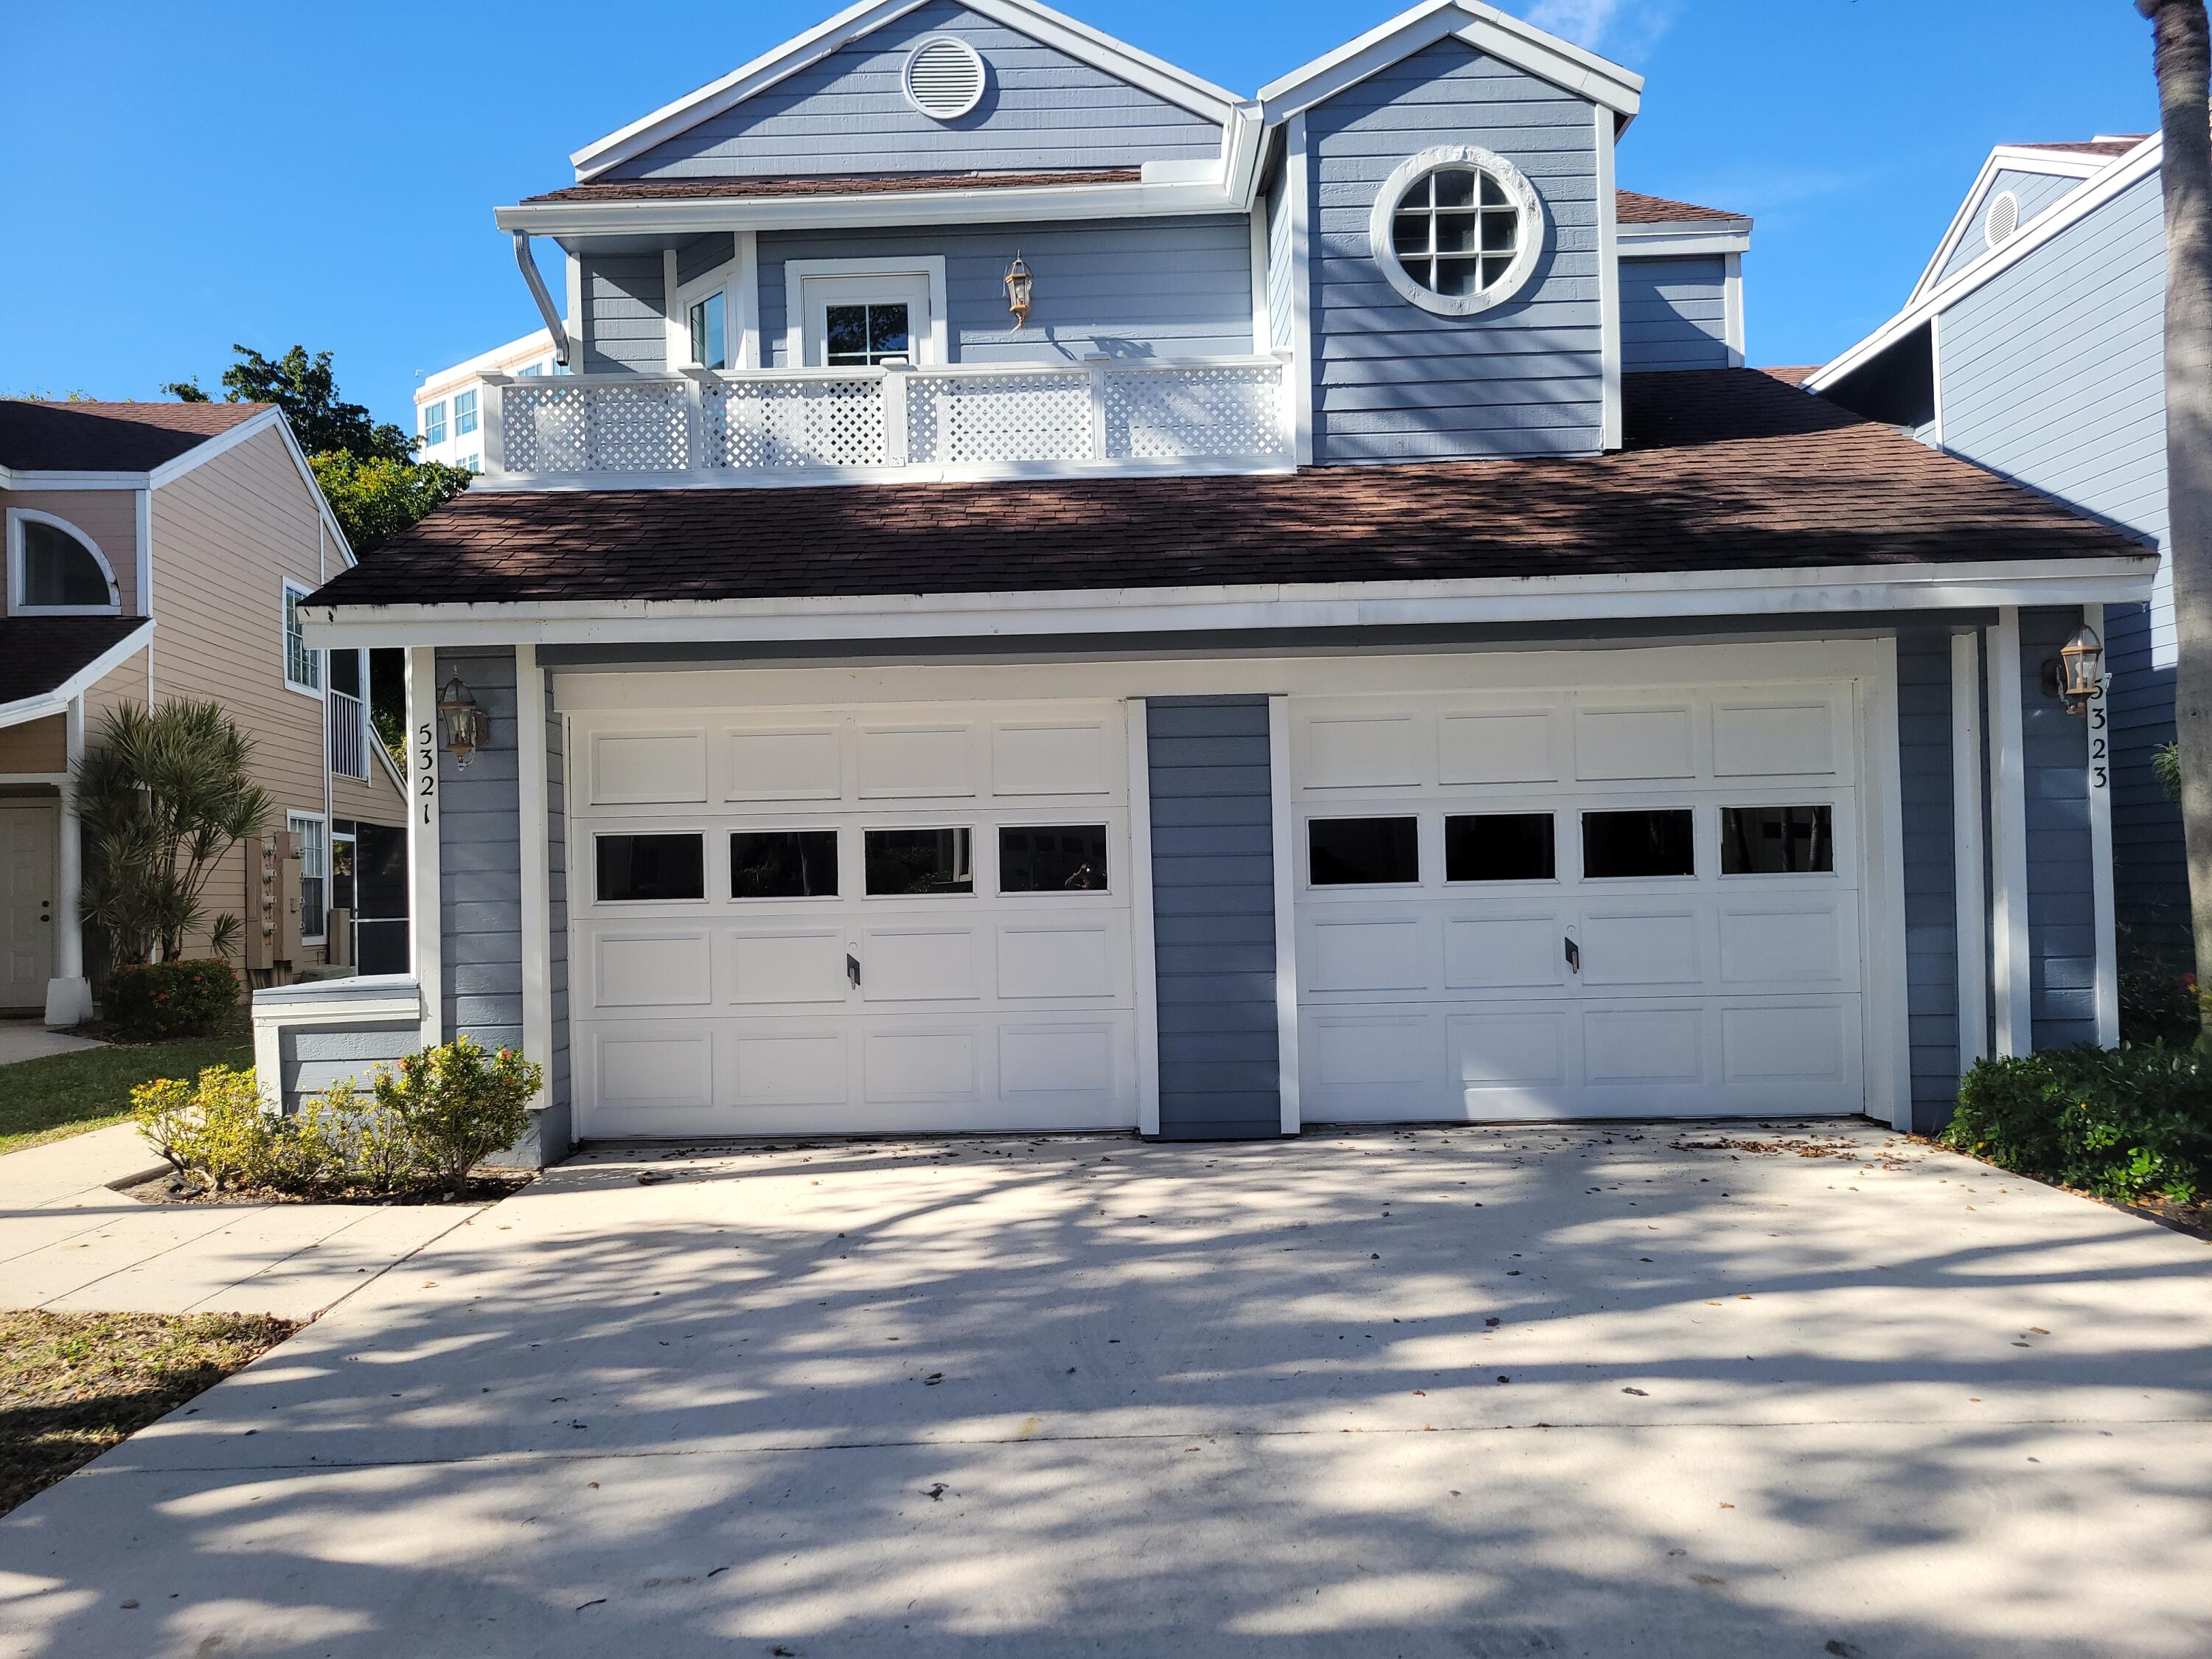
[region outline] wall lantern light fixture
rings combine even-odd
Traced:
[[[2044,687],[2048,694],[2063,698],[2069,714],[2085,715],[2089,703],[2096,698],[2103,680],[2102,662],[2103,647],[2096,632],[2085,624],[2065,643],[2057,659],[2046,660],[2043,667]]]
[[[486,714],[456,673],[440,694],[437,708],[446,750],[453,757],[456,768],[466,768],[472,756],[489,741],[489,720]]]
[[[1011,312],[1016,320],[1016,327],[1025,326],[1032,307],[1033,276],[1018,252],[1005,275],[1004,283]]]

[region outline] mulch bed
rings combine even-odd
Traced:
[[[276,1346],[300,1328],[295,1322],[260,1315],[58,1314],[27,1311],[0,1313],[0,1515],[12,1509]]]
[[[521,1190],[537,1178],[535,1171],[480,1172],[472,1177],[463,1193],[457,1195],[442,1188],[395,1194],[341,1190],[306,1194],[256,1188],[217,1191],[194,1186],[165,1172],[149,1180],[116,1189],[126,1197],[153,1205],[201,1205],[216,1203],[289,1204],[318,1203],[368,1206],[473,1205],[499,1201]]]

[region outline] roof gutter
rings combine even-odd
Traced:
[[[574,367],[572,342],[564,321],[559,315],[530,250],[531,234],[527,230],[515,229],[513,234],[516,261],[553,341],[557,362],[564,367]]]

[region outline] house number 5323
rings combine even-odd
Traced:
[[[434,728],[428,723],[419,726],[416,734],[415,772],[417,779],[416,792],[420,804],[421,823],[426,827],[432,822],[432,805],[435,792],[435,749]]]
[[[2109,748],[2107,702],[2108,680],[2100,679],[2091,694],[2087,708],[2090,787],[2095,792],[2108,788]]]

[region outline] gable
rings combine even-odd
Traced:
[[[1941,283],[1990,250],[1985,230],[1990,210],[2001,196],[2009,193],[2016,204],[2015,233],[2079,188],[2085,180],[2070,173],[2054,173],[2014,168],[2000,168],[1973,194],[1960,222],[1952,248],[1927,286]]]
[[[1218,124],[951,0],[927,3],[605,172],[608,179],[676,179],[718,176],[791,177],[858,173],[1034,171],[1140,165],[1148,161],[1214,159],[1223,143]],[[974,47],[986,64],[986,85],[980,104],[967,116],[940,123],[915,110],[902,92],[902,68],[916,44],[933,35],[953,35]]]

